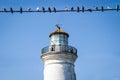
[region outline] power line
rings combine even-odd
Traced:
[[[4,9],[0,10],[0,12],[6,13],[10,13],[8,12],[12,13],[16,12],[20,13],[27,12],[40,12],[44,13],[48,12],[52,13],[52,12],[56,13],[57,12],[79,12],[77,13],[82,12],[89,12],[102,11],[100,12],[109,11],[117,11],[118,12],[120,10],[119,5],[116,5],[116,8],[112,8],[109,6],[107,6],[107,8],[102,7],[104,6],[99,7],[95,6],[94,8],[85,8],[84,6],[80,7],[79,6],[75,8],[73,7],[70,8],[70,9],[66,7],[65,9],[61,9],[61,11],[59,8],[59,10],[54,7],[52,8],[48,7],[47,9],[44,7],[41,8],[41,10],[38,6],[36,9],[37,10],[32,10],[31,8],[27,8],[27,10],[24,10],[21,6],[19,10],[15,10],[12,8],[8,9],[6,8],[2,8]]]

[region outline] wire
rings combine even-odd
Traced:
[[[15,12],[21,13],[25,12],[29,13],[36,12],[40,12],[44,13],[48,12],[52,13],[52,12],[56,13],[57,12],[79,12],[77,13],[82,12],[93,12],[97,11],[95,12],[102,11],[100,12],[109,11],[117,11],[118,12],[120,10],[119,5],[116,5],[116,8],[112,8],[109,6],[106,8],[105,9],[102,5],[101,8],[98,8],[97,5],[94,9],[90,8],[86,9],[83,5],[80,9],[80,7],[77,7],[76,9],[72,7],[69,9],[67,7],[64,9],[58,10],[54,7],[52,8],[48,7],[46,10],[43,6],[41,10],[40,9],[39,10],[37,6],[36,10],[31,10],[31,8],[26,9],[28,10],[23,10],[21,6],[19,10],[15,10],[12,8],[11,7],[8,11],[6,8],[3,8],[3,10],[0,10],[1,13],[10,13],[8,12],[13,13],[17,13]]]

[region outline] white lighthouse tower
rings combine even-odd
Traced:
[[[49,38],[50,36],[50,45],[46,47],[45,46],[42,50],[42,53],[41,58],[44,63],[44,80],[76,80],[76,77],[74,67],[74,63],[77,57],[77,49],[73,47],[68,45],[68,40],[69,34],[65,32],[59,28],[59,29],[51,33],[50,32]]]

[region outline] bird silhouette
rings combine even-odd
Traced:
[[[60,30],[60,24],[56,24],[55,26]]]

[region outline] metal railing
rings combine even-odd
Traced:
[[[64,52],[73,53],[77,54],[77,49],[71,46],[65,45],[52,45],[45,47],[41,50],[42,54],[44,53],[51,52]]]

